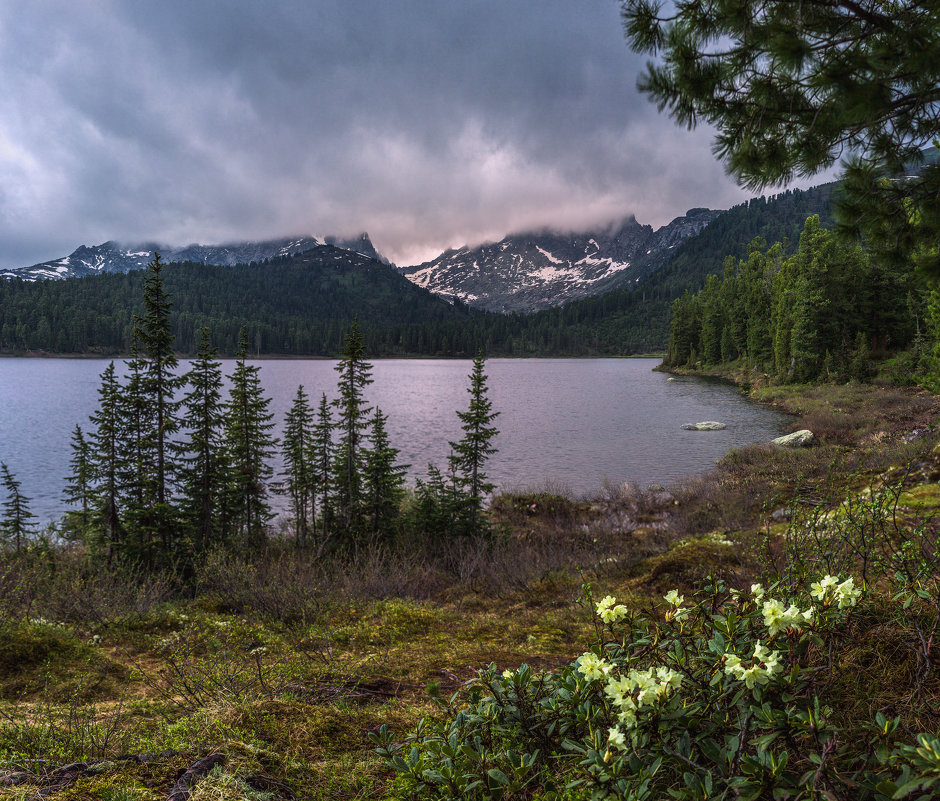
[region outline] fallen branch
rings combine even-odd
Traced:
[[[224,764],[226,757],[220,753],[213,753],[193,763],[176,782],[168,796],[167,801],[188,801],[191,789],[211,771],[215,766]]]

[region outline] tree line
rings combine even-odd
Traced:
[[[367,406],[363,391],[372,381],[361,332],[355,320],[347,333],[338,365],[337,397],[330,401],[324,392],[315,408],[301,385],[286,416],[283,439],[273,438],[273,417],[260,380],[260,366],[247,364],[249,343],[243,330],[227,396],[223,394],[222,368],[208,328],[201,329],[198,349],[188,371],[180,375],[170,320],[171,297],[165,289],[160,258],[156,254],[143,281],[143,313],[135,317],[131,353],[121,377],[113,361],[102,373],[97,406],[86,430],[77,425],[72,435],[70,471],[64,494],[72,508],[63,518],[60,533],[68,539],[82,541],[101,559],[149,567],[182,565],[215,548],[259,549],[271,536],[272,492],[288,499],[290,532],[296,545],[321,555],[336,550],[353,552],[386,544],[398,537],[467,536],[486,534],[483,504],[492,487],[484,471],[497,432],[488,393],[482,353],[477,353],[470,376],[470,408],[459,413],[464,437],[452,445],[446,472],[429,465],[427,477],[410,493],[405,489],[405,466],[389,440],[383,411]],[[1,477],[8,495],[0,534],[15,549],[23,548],[32,529],[27,500],[4,464]],[[275,477],[270,459],[280,449],[284,470]]]
[[[700,293],[686,293],[674,301],[669,344],[666,366],[705,366],[738,360],[788,381],[867,379],[871,352],[904,348],[917,338],[927,313],[925,284],[911,266],[899,270],[869,256],[858,243],[851,243],[822,227],[818,215],[807,218],[796,252],[789,257],[779,242],[770,247],[756,239],[746,259],[726,261],[722,278],[712,273]]]
[[[168,291],[177,299],[170,320],[177,352],[192,355],[198,351],[202,327],[211,328],[214,342],[224,356],[237,353],[243,327],[252,353],[339,356],[354,316],[359,318],[366,353],[377,356],[418,355],[471,358],[481,346],[486,353],[507,356],[608,356],[663,351],[668,341],[671,302],[686,290],[698,291],[708,273],[719,271],[726,256],[742,257],[754,237],[795,244],[806,217],[817,212],[825,225],[831,220],[830,184],[810,190],[789,190],[768,198],[757,198],[722,213],[698,235],[678,246],[670,262],[637,284],[528,315],[488,313],[437,298],[380,263],[329,246],[259,264],[222,267],[191,263],[166,265],[163,273]],[[0,350],[8,352],[127,354],[134,339],[134,317],[143,313],[142,289],[145,271],[54,281],[0,281]]]

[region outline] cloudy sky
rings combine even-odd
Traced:
[[[0,6],[0,268],[32,264],[110,239],[149,240],[175,245],[276,237],[283,235],[369,232],[378,249],[399,264],[417,263],[449,247],[500,239],[505,233],[546,226],[574,230],[634,213],[640,222],[661,225],[693,206],[725,208],[746,198],[710,155],[710,131],[679,129],[634,88],[643,62],[626,47],[615,0],[112,0],[5,0]]]

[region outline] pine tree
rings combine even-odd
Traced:
[[[342,359],[335,369],[340,375],[338,386],[339,397],[333,402],[339,413],[336,425],[339,436],[335,451],[335,463],[333,484],[337,522],[343,527],[346,537],[354,541],[362,529],[362,444],[369,408],[364,405],[363,388],[372,383],[371,366],[364,358],[364,348],[358,320],[354,320],[351,328],[345,339]]]
[[[485,359],[479,351],[473,362],[468,392],[472,398],[467,412],[457,412],[462,424],[463,438],[457,442],[450,442],[452,453],[450,459],[451,469],[459,482],[469,530],[472,534],[478,531],[484,498],[496,486],[488,481],[484,471],[485,462],[497,451],[490,442],[499,432],[491,424],[500,412],[492,412],[492,402],[489,398],[484,369]]]
[[[851,234],[861,233],[881,257],[899,263],[913,256],[932,276],[940,277],[940,163],[926,164],[923,151],[940,137],[940,116],[937,111],[940,64],[940,5],[934,0],[845,0],[739,0],[731,2],[624,0],[622,6],[627,37],[633,50],[661,56],[661,63],[649,62],[639,86],[682,126],[706,122],[717,131],[713,149],[740,184],[752,189],[819,173],[848,153],[838,202],[841,227]]]
[[[293,403],[286,416],[282,447],[284,467],[282,474],[283,480],[281,492],[289,495],[296,542],[299,547],[306,547],[309,533],[314,520],[315,500],[313,437],[314,415],[302,384],[297,390]]]
[[[35,517],[29,510],[29,499],[20,492],[20,483],[12,474],[5,463],[0,462],[0,479],[7,494],[6,499],[3,504],[4,516],[0,523],[0,532],[7,543],[12,542],[17,553],[21,551],[26,540],[33,531],[33,526],[29,521]]]
[[[130,357],[125,363],[127,371],[126,381],[118,395],[118,413],[120,420],[121,437],[118,443],[121,453],[118,463],[118,482],[121,492],[122,519],[126,534],[123,547],[126,556],[151,568],[157,564],[161,547],[160,521],[156,509],[156,491],[157,463],[154,434],[156,430],[154,410],[146,389],[146,360],[140,356],[136,335],[132,343]]]
[[[324,392],[321,397],[311,438],[311,479],[314,489],[314,500],[319,499],[319,514],[320,518],[317,549],[318,556],[323,553],[330,539],[332,520],[334,515],[330,502],[334,461],[333,424],[330,404]],[[311,510],[312,517],[316,518],[316,509]]]
[[[422,534],[429,543],[451,537],[455,532],[459,509],[458,499],[455,495],[453,483],[448,484],[439,468],[429,462],[425,479],[417,478],[416,483],[414,500],[410,507],[408,524],[410,528]]]
[[[71,539],[82,539],[86,537],[91,528],[92,510],[95,503],[94,494],[95,475],[91,447],[80,426],[76,425],[72,433],[70,445],[72,453],[70,461],[71,474],[67,477],[63,497],[68,504],[78,506],[78,511],[69,511],[65,517],[65,527]]]
[[[272,514],[267,500],[269,480],[273,471],[268,461],[276,448],[277,441],[270,433],[273,415],[269,411],[270,399],[265,397],[259,375],[261,367],[246,364],[248,346],[247,331],[243,328],[240,334],[239,352],[234,372],[230,378],[231,386],[229,399],[225,407],[225,438],[231,462],[231,478],[229,488],[229,500],[234,518],[235,528],[249,546],[258,548],[265,543],[266,525]]]
[[[376,407],[369,422],[368,439],[369,447],[364,450],[363,482],[364,486],[364,513],[372,540],[388,539],[400,510],[401,502],[404,496],[404,482],[408,466],[396,463],[399,450],[391,446],[386,429],[387,417]]]
[[[119,552],[123,553],[125,546],[125,531],[121,521],[120,510],[124,464],[123,442],[125,435],[124,419],[122,415],[122,389],[115,373],[115,366],[113,360],[102,374],[98,393],[99,401],[98,410],[89,418],[92,424],[89,438],[90,458],[94,484],[95,506],[90,534],[94,537],[93,545],[103,544],[97,541],[102,539],[109,565]]]
[[[186,375],[186,380],[189,390],[184,399],[183,426],[188,433],[181,475],[183,489],[182,510],[193,534],[193,545],[197,551],[203,551],[224,541],[228,533],[224,497],[229,478],[228,461],[223,431],[222,377],[216,348],[211,345],[208,327],[201,328],[198,353]]]
[[[158,538],[162,557],[169,558],[175,545],[171,540],[176,529],[175,517],[171,503],[176,476],[175,466],[179,461],[180,447],[173,437],[180,429],[179,412],[180,402],[174,398],[185,382],[185,377],[174,374],[178,363],[173,347],[174,337],[170,318],[171,300],[164,288],[160,255],[155,252],[143,284],[144,316],[135,318],[134,337],[143,358],[140,390],[152,416],[151,429],[143,433],[153,460],[152,475],[148,477],[146,503]]]
[[[721,360],[721,353],[722,331],[724,323],[724,310],[721,304],[720,290],[721,280],[715,275],[709,275],[706,281],[706,285],[700,296],[702,311],[701,342],[701,350],[702,358],[705,364],[718,364]]]
[[[870,363],[871,353],[866,337],[860,330],[856,336],[854,348],[849,366],[849,372],[852,378],[862,382],[867,382],[871,376],[871,367]]]

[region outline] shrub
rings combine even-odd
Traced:
[[[407,745],[397,746],[384,726],[374,737],[379,753],[397,773],[398,794],[415,799],[530,797],[537,789],[547,798],[705,799],[930,798],[931,788],[940,786],[940,738],[921,733],[914,741],[900,742],[899,720],[881,712],[852,732],[838,726],[833,712],[832,681],[843,667],[849,643],[840,635],[862,592],[853,580],[828,575],[785,596],[782,583],[738,593],[718,581],[707,583],[689,605],[675,590],[667,594],[664,620],[655,620],[631,611],[608,596],[595,605],[597,638],[591,649],[556,674],[538,674],[524,665],[516,671],[483,670],[473,684],[450,700],[443,721],[421,723]]]

